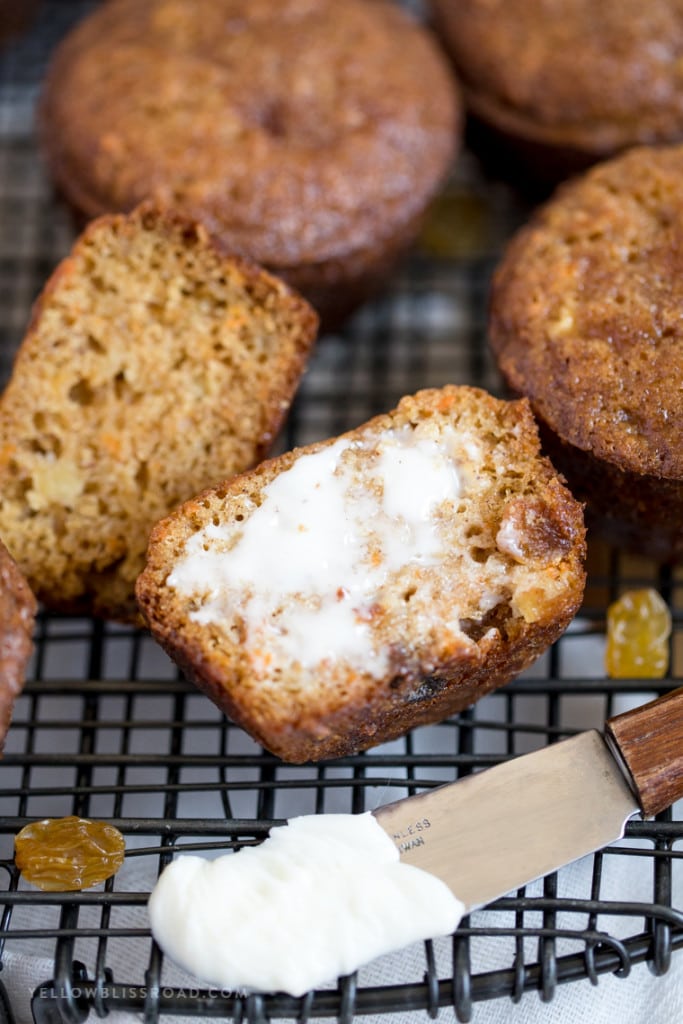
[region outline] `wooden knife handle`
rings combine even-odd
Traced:
[[[646,816],[654,815],[667,808],[677,800],[683,798],[683,687],[631,711],[613,717],[606,722],[606,733],[616,746],[628,770],[642,809]]]

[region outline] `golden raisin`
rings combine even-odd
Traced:
[[[419,239],[419,247],[427,255],[439,260],[455,260],[480,254],[488,249],[489,226],[487,220],[487,209],[481,198],[471,193],[462,191],[448,191],[436,197],[432,202],[426,212]]]
[[[671,632],[671,614],[661,595],[650,587],[624,593],[620,598],[607,608],[607,642],[605,656],[605,666],[608,675],[613,678],[661,678],[666,675],[669,664],[669,647],[668,642]]]
[[[15,861],[25,879],[45,891],[67,891],[80,890],[96,885],[116,873],[123,863],[126,842],[118,829],[103,822],[91,821],[73,815],[58,819],[46,819],[28,824],[15,836]]]

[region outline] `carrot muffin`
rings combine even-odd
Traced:
[[[683,139],[683,0],[496,0],[431,0],[435,16],[462,82],[466,104],[471,113],[476,143],[513,160],[534,178],[556,179],[633,145],[673,142]]]
[[[403,734],[414,726],[438,721],[467,706],[527,667],[561,634],[579,607],[583,592],[584,525],[582,510],[539,450],[538,431],[527,402],[505,403],[475,388],[448,386],[404,397],[396,409],[336,438],[289,452],[196,497],[160,523],[151,536],[147,564],[137,583],[137,597],[153,634],[197,685],[262,744],[285,760],[299,762],[349,754]]]
[[[255,465],[269,449],[286,414],[316,334],[317,318],[308,304],[281,281],[242,258],[227,256],[215,247],[205,228],[145,204],[126,215],[107,215],[91,223],[42,290],[0,404],[0,534],[41,602],[65,610],[85,610],[120,620],[135,620],[134,583],[142,568],[150,529],[159,518],[203,487]]]
[[[23,688],[27,666],[32,650],[32,640],[37,607],[35,598],[22,574],[11,557],[4,544],[0,543],[0,754],[2,751],[7,731],[9,727],[15,700]]]
[[[332,323],[372,291],[415,237],[423,211],[452,164],[459,126],[459,99],[448,62],[428,32],[389,0],[148,0],[110,0],[88,17],[59,45],[45,83],[39,117],[44,150],[56,183],[72,205],[88,216],[130,208],[148,195],[169,199],[206,225],[228,250],[246,255],[287,279]]]
[[[503,375],[513,390],[528,397],[543,428],[543,436],[554,463],[565,473],[576,496],[589,501],[589,522],[614,542],[663,560],[680,559],[683,551],[683,187],[683,146],[666,148],[639,147],[598,166],[562,188],[513,239],[492,281],[490,340]]]

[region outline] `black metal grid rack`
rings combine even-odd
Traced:
[[[114,1011],[132,1011],[153,1022],[161,1014],[240,1020],[335,1018],[342,1020],[420,1010],[435,1017],[443,1006],[453,1007],[458,1020],[477,1019],[476,1005],[504,995],[517,1002],[531,988],[551,1001],[558,985],[607,973],[628,974],[633,965],[646,960],[655,974],[665,974],[683,941],[683,813],[678,807],[652,821],[631,823],[624,841],[592,857],[577,876],[554,875],[465,920],[449,942],[422,944],[377,979],[370,968],[300,1000],[278,994],[240,998],[176,978],[149,937],[145,908],[150,885],[176,849],[213,852],[260,841],[273,823],[295,813],[366,810],[384,801],[427,788],[561,738],[674,686],[683,669],[682,575],[593,545],[585,609],[563,638],[525,676],[460,716],[364,754],[316,766],[286,766],[260,749],[184,682],[146,634],[107,623],[41,614],[29,682],[17,706],[0,771],[0,939],[5,987],[0,1016],[26,1019],[20,992],[36,990],[31,1004],[36,1021],[73,1023]],[[484,345],[487,281],[505,240],[529,209],[504,183],[484,177],[475,160],[465,152],[446,196],[440,227],[457,224],[455,236],[439,256],[433,240],[417,250],[385,294],[359,312],[341,333],[322,338],[288,422],[284,446],[333,435],[394,404],[403,393],[452,381],[501,389]],[[0,366],[6,376],[36,292],[72,240],[72,224],[47,184],[33,133],[33,110],[48,54],[58,38],[92,5],[76,0],[63,0],[39,6],[28,26],[0,53]],[[111,820],[126,836],[127,856],[123,870],[103,886],[77,894],[43,893],[23,883],[12,861],[12,836],[29,820],[72,813]],[[602,661],[606,606],[620,591],[640,585],[656,585],[672,609],[671,671],[663,681],[606,680]]]

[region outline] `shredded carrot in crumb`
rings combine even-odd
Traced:
[[[257,648],[249,652],[249,657],[252,664],[257,671],[260,670],[262,671],[268,668],[272,662],[272,652],[259,648]]]
[[[121,444],[122,446],[121,438],[115,434],[111,433],[102,433],[100,436],[100,441],[101,445],[112,457],[117,458],[121,456]]]
[[[450,393],[446,394],[441,394],[438,399],[437,408],[439,412],[446,412],[455,404],[455,396]]]
[[[382,561],[382,557],[380,552],[373,552],[371,558],[371,562],[373,566],[379,566]]]
[[[247,325],[249,321],[246,313],[242,311],[237,311],[233,311],[226,317],[224,325],[226,329],[232,329],[236,330]]]
[[[0,449],[0,464],[5,464],[15,457],[17,450],[17,445],[9,442],[2,445]]]

